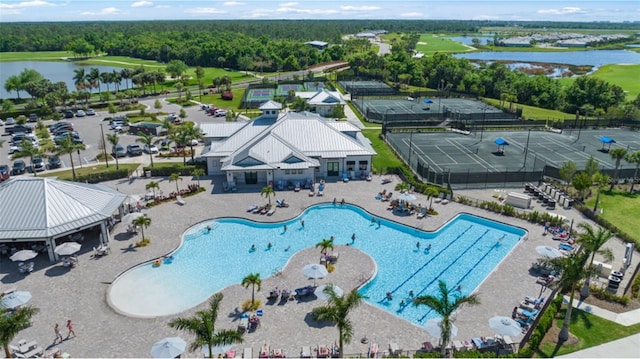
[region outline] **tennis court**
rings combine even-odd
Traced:
[[[277,97],[278,96],[288,96],[290,90],[291,91],[297,92],[304,91],[305,91],[305,85],[303,84],[284,84],[282,85],[278,85],[276,92]]]
[[[274,96],[275,92],[275,89],[248,89],[247,92],[246,99],[248,102],[261,101],[271,100]]]
[[[324,83],[320,82],[306,82],[305,85],[306,91],[316,91],[324,89]]]
[[[614,164],[607,151],[608,143],[603,148],[602,135],[615,139],[610,148],[624,148],[630,151],[640,150],[640,133],[622,129],[603,129],[599,130],[586,130],[561,133],[542,131],[496,131],[476,133],[469,135],[447,131],[426,133],[412,132],[396,132],[387,134],[388,141],[405,160],[411,162],[411,167],[419,173],[423,173],[427,168],[429,172],[440,173],[476,174],[476,177],[491,182],[491,176],[501,179],[504,173],[532,173],[542,171],[546,165],[558,169],[570,160],[576,163],[578,169],[583,169],[592,155],[599,163],[601,169],[606,173],[613,172]],[[633,176],[634,167],[627,165],[627,170],[620,174],[620,178]],[[500,138],[509,144],[499,147],[495,141]],[[410,144],[413,151],[409,155]]]
[[[353,96],[372,96],[391,95],[395,95],[397,91],[383,82],[379,81],[339,81],[340,85],[348,92]]]

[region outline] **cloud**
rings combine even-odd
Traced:
[[[419,18],[423,16],[425,14],[418,12],[409,12],[405,13],[401,13],[399,16],[403,18]]]
[[[223,6],[240,6],[245,5],[247,4],[243,2],[233,1],[228,1],[223,3]]]
[[[88,11],[80,13],[80,15],[89,16],[105,16],[122,14],[124,12],[114,7],[108,7],[110,8],[105,8],[100,10],[100,11],[95,12],[91,11]]]
[[[215,8],[197,7],[199,8],[193,8],[187,9],[186,8],[185,13],[194,14],[223,14],[227,11],[219,10]]]
[[[171,8],[171,6],[169,5],[158,5],[156,6],[154,7],[158,9]]]
[[[382,9],[378,6],[340,6],[340,9],[344,11],[374,11]]]
[[[278,5],[281,7],[291,7],[299,5],[299,3],[297,2],[288,2],[286,3],[282,3]]]
[[[35,1],[29,1],[11,4],[8,4],[0,3],[0,9],[21,9],[31,7],[32,7],[55,6],[56,5],[45,1],[37,0],[33,0]]]
[[[340,13],[336,10],[328,9],[302,9],[290,7],[281,7],[276,10],[276,11],[280,13],[289,13],[300,14],[321,15],[325,15],[336,14]]]
[[[131,4],[131,7],[149,7],[153,6],[153,3],[149,1],[143,1],[145,0],[141,1],[135,2]]]
[[[271,15],[274,11],[274,10],[262,8],[258,8],[260,9],[253,9],[249,15],[244,17],[249,18],[257,19],[266,17]]]
[[[541,9],[537,11],[538,14],[553,15],[579,14],[583,14],[588,12],[578,7],[564,7],[560,9]]]

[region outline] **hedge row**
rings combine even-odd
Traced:
[[[152,176],[169,176],[174,173],[178,173],[182,176],[191,176],[193,171],[197,168],[202,167],[198,165],[184,165],[181,163],[177,163],[173,164],[164,164],[161,166],[150,167],[148,166],[143,168],[144,171],[151,171]]]
[[[518,357],[533,357],[533,356],[544,337],[548,331],[554,324],[557,312],[559,311],[562,306],[563,300],[563,295],[558,295],[543,313],[528,341],[527,346],[521,349],[518,353]]]
[[[107,181],[124,178],[128,178],[129,174],[127,169],[117,169],[113,169],[105,170],[105,171],[89,173],[84,175],[76,175],[76,181],[78,182],[97,183]]]

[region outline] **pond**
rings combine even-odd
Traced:
[[[640,53],[628,50],[587,50],[583,51],[559,52],[537,52],[533,51],[513,52],[478,52],[459,54],[453,55],[457,58],[466,58],[472,60],[497,61],[530,62],[564,64],[580,66],[581,65],[587,65],[597,67],[608,64],[640,64]]]
[[[110,72],[114,70],[120,72],[121,68],[106,66],[84,66],[69,62],[16,61],[18,62],[0,62],[0,98],[17,98],[15,90],[9,93],[4,89],[4,85],[9,77],[20,74],[25,69],[32,69],[37,71],[47,79],[54,83],[61,81],[65,82],[70,92],[76,91],[73,78],[75,74],[73,70],[84,67],[86,72],[89,72],[91,68],[98,68],[100,72]],[[29,96],[26,92],[22,91],[19,96],[23,98]],[[120,83],[120,89],[126,88],[125,80]],[[114,90],[114,84],[109,84],[110,89]],[[106,86],[101,84],[103,92],[106,90]],[[91,92],[96,92],[99,90],[94,88]]]
[[[450,37],[451,40],[462,43],[466,45],[473,45],[473,39],[476,38],[480,40],[480,45],[485,45],[488,41],[493,42],[494,38],[493,35],[489,36],[485,35],[481,35],[477,36],[462,36]]]

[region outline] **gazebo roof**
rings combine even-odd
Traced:
[[[127,195],[100,184],[89,184],[65,181],[50,178],[28,177],[17,177],[0,184],[0,241],[19,239],[36,239],[53,237],[71,232],[79,228],[98,223],[103,220],[110,217],[126,199]]]

